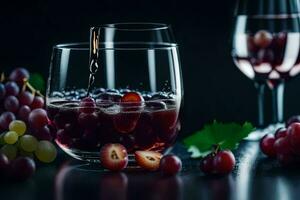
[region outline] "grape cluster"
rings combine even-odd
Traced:
[[[10,176],[19,180],[25,180],[33,174],[35,170],[35,158],[40,161],[46,163],[52,162],[56,156],[56,147],[51,143],[55,132],[49,123],[47,113],[44,109],[44,99],[40,92],[35,90],[28,82],[29,76],[29,72],[23,68],[18,68],[13,71],[6,80],[0,80],[0,174],[9,174]]]
[[[290,166],[296,164],[300,164],[300,116],[292,116],[286,123],[286,128],[280,128],[276,130],[275,134],[267,134],[261,139],[260,143],[260,147],[262,152],[269,157],[276,158],[282,165],[286,166]]]

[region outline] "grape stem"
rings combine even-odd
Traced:
[[[213,153],[216,154],[217,154],[220,149],[220,145],[218,144],[214,145],[213,146]]]
[[[2,72],[0,78],[0,82],[4,82],[5,78],[5,76],[4,72]]]
[[[44,98],[44,97],[39,90],[37,90],[31,85],[27,79],[22,80],[24,81],[24,84],[22,90],[24,91],[26,88],[27,86],[34,95],[37,94],[42,97]]]

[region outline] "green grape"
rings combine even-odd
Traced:
[[[3,146],[0,150],[1,153],[5,154],[8,158],[10,160],[12,160],[16,158],[18,149],[16,149],[18,148],[14,145],[7,144]]]
[[[23,121],[19,120],[16,120],[12,121],[9,125],[9,130],[12,131],[16,132],[19,136],[21,136],[25,133],[27,128],[25,123]]]
[[[8,144],[15,144],[18,140],[18,134],[16,132],[12,131],[7,131],[9,132],[5,133],[4,138],[5,143]]]
[[[20,137],[18,145],[19,145],[19,148],[27,152],[34,152],[37,148],[38,142],[36,138],[34,136],[30,135],[25,135],[21,137]]]
[[[36,157],[42,162],[49,163],[55,160],[57,153],[56,148],[51,142],[44,140],[43,140],[39,142],[37,148],[35,152]]]
[[[0,136],[0,146],[2,146],[6,144],[4,140],[4,137],[5,133],[2,133]]]

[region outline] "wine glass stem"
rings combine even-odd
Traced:
[[[281,82],[272,89],[273,113],[273,123],[278,124],[276,123],[281,123],[283,122],[283,118],[284,106],[283,108],[284,102],[284,82]]]
[[[265,88],[265,84],[259,83],[255,83],[255,87],[257,88],[257,92],[258,96],[257,95],[258,105],[258,125],[259,127],[263,127],[264,125],[264,100]]]

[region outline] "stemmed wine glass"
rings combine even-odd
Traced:
[[[134,152],[139,150],[165,153],[174,143],[180,128],[179,112],[183,93],[178,47],[174,39],[171,27],[165,24],[147,23],[121,23],[119,24],[109,24],[91,28],[90,32],[91,38],[90,43],[63,44],[54,46],[51,62],[47,93],[47,108],[52,122],[57,130],[56,143],[67,153],[75,158],[92,162],[99,162],[99,151],[105,146],[117,151],[119,146],[109,144],[120,144],[126,148],[130,161],[134,161]]]
[[[239,0],[235,16],[235,25],[233,35],[233,44],[232,55],[235,65],[249,78],[254,81],[256,87],[258,92],[258,121],[259,129],[252,133],[248,139],[258,140],[265,132],[274,132],[276,128],[283,126],[283,110],[284,88],[285,82],[300,73],[300,29],[299,0],[274,0],[270,1],[260,0]],[[272,91],[273,111],[273,124],[268,126],[264,122],[264,91],[266,86]]]

